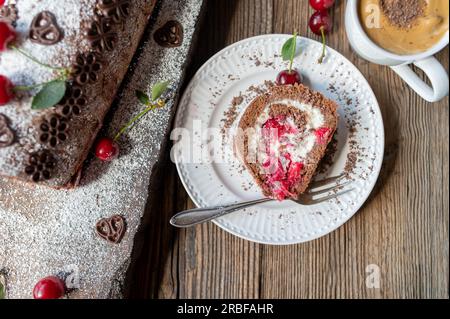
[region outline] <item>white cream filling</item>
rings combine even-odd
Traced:
[[[312,106],[312,105],[300,102],[295,100],[289,99],[285,99],[273,102],[269,104],[266,108],[270,109],[271,106],[275,105],[280,104],[288,106],[292,106],[307,114],[309,118],[309,120],[306,125],[307,129],[317,129],[321,127],[324,123],[324,119],[323,115],[319,109]]]
[[[280,105],[292,106],[307,114],[308,119],[303,133],[290,133],[284,135],[282,141],[275,141],[271,143],[271,151],[275,156],[279,156],[282,147],[287,152],[291,154],[292,161],[297,162],[304,162],[308,155],[315,145],[316,139],[315,130],[321,128],[324,123],[324,119],[323,115],[318,108],[314,108],[312,105],[289,99],[282,99],[284,100],[275,101],[267,105],[255,121],[255,138],[249,139],[251,149],[256,150],[257,148],[257,158],[258,162],[263,163],[267,160],[267,155],[264,147],[261,147],[262,135],[262,127],[270,118],[269,114],[270,108],[274,105]],[[296,126],[292,118],[288,118],[287,120],[290,126],[296,127]]]

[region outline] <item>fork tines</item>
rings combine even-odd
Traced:
[[[299,198],[298,202],[302,204],[311,205],[323,202],[332,199],[349,192],[354,190],[353,188],[349,189],[343,189],[352,182],[349,180],[344,180],[345,174],[343,174],[338,176],[324,179],[320,181],[316,181],[311,184],[307,192],[303,193]]]

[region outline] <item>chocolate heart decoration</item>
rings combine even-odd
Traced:
[[[0,114],[0,148],[4,148],[9,146],[13,144],[15,137],[13,132],[8,125],[8,121],[5,115]]]
[[[51,12],[47,11],[43,11],[36,16],[31,23],[29,35],[31,41],[39,44],[46,45],[53,45],[57,43],[62,40],[63,36],[63,32],[59,27],[56,20],[55,16]]]
[[[163,26],[157,30],[154,34],[154,38],[157,43],[161,46],[166,47],[177,47],[182,45],[183,39],[183,27],[178,21],[172,20],[169,21]]]
[[[99,220],[96,225],[96,231],[99,236],[108,241],[116,244],[120,242],[126,230],[125,220],[122,216],[118,215],[113,215],[113,216]]]

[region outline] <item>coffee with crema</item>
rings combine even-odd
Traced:
[[[362,26],[367,34],[373,42],[384,49],[396,54],[403,55],[417,54],[428,50],[438,43],[444,36],[448,36],[449,22],[449,0],[360,0],[359,14]]]

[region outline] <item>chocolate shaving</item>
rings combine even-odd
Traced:
[[[344,168],[344,172],[349,179],[351,176],[351,174],[353,174],[355,170],[357,161],[358,159],[358,154],[356,151],[352,150],[347,154],[347,158],[346,163]]]
[[[52,148],[54,148],[61,143],[67,140],[68,136],[67,131],[69,126],[66,119],[57,114],[52,114],[47,118],[43,118],[39,126],[39,141],[44,144],[46,144]]]
[[[100,13],[104,16],[110,19],[115,23],[120,23],[124,21],[129,15],[129,8],[131,4],[129,0],[100,0],[98,4],[98,8]]]
[[[104,17],[98,16],[91,22],[86,34],[86,38],[88,41],[92,50],[99,53],[103,53],[106,51],[112,51],[116,42],[118,38],[117,33],[114,32],[111,27],[110,20]]]
[[[29,35],[31,41],[43,45],[53,45],[61,41],[63,37],[63,32],[59,27],[55,17],[50,11],[44,11],[35,16],[35,17],[32,21],[30,28]]]
[[[25,174],[29,176],[32,181],[36,183],[43,180],[48,180],[51,178],[53,169],[56,167],[56,161],[53,155],[47,150],[44,150],[30,154],[28,161],[28,165],[25,168]]]
[[[83,86],[89,83],[95,83],[98,79],[98,74],[102,67],[103,62],[97,54],[91,52],[91,53],[82,54],[78,54],[72,67],[72,75],[75,81],[78,85]]]
[[[0,20],[2,20],[10,24],[15,27],[18,19],[18,12],[17,8],[15,4],[11,4],[7,5],[4,5],[4,6],[0,8]]]
[[[160,46],[167,47],[177,47],[182,45],[183,39],[183,34],[184,34],[182,25],[178,21],[173,20],[169,21],[163,26],[157,30],[154,34],[154,39]]]
[[[96,231],[99,236],[108,241],[112,243],[117,244],[120,242],[124,235],[126,230],[126,225],[125,220],[122,216],[118,215],[113,215],[113,216],[99,220],[96,225]]]
[[[0,113],[0,148],[4,148],[9,146],[12,145],[15,139],[14,133],[8,124],[8,118]]]

